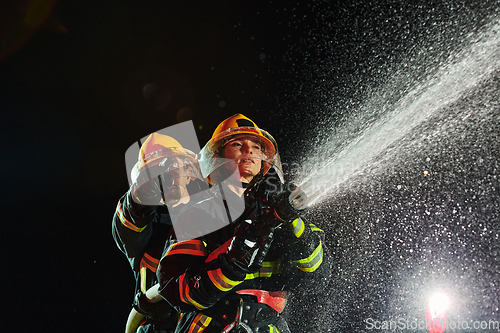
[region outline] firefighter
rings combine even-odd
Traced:
[[[202,173],[212,185],[213,197],[188,208],[178,219],[179,224],[191,224],[199,227],[199,234],[193,239],[172,233],[158,267],[159,294],[182,315],[175,333],[252,332],[290,332],[282,313],[291,292],[302,293],[318,292],[327,285],[330,277],[330,260],[324,248],[324,232],[317,227],[306,222],[288,201],[289,192],[284,185],[277,145],[272,136],[248,118],[239,113],[221,122],[211,139],[202,150],[199,163]],[[213,230],[218,229],[206,234],[206,230]]]
[[[141,147],[138,161],[131,172],[132,184],[129,189],[119,201],[112,222],[112,233],[118,247],[127,257],[134,272],[136,280],[135,300],[126,325],[126,332],[173,332],[176,326],[178,314],[161,297],[155,296],[156,270],[174,219],[194,202],[191,192],[202,193],[203,186],[195,154],[184,148],[172,137],[156,133],[152,133],[146,140]]]

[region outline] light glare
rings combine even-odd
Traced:
[[[430,299],[429,306],[432,312],[437,314],[445,312],[447,310],[449,303],[448,297],[443,293],[435,293]]]

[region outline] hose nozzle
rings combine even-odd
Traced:
[[[298,210],[302,210],[308,207],[308,198],[306,194],[301,188],[300,186],[299,186],[292,191],[289,197],[290,204],[296,209]]]

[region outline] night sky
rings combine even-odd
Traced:
[[[2,1],[0,8],[0,98],[2,147],[2,245],[4,281],[4,325],[21,332],[122,332],[133,298],[134,280],[126,259],[116,246],[111,235],[111,220],[117,201],[128,187],[124,153],[130,145],[150,133],[187,120],[193,120],[201,147],[205,144],[220,121],[236,113],[243,113],[276,137],[287,174],[295,172],[292,166],[316,148],[369,98],[376,97],[374,91],[405,63],[409,86],[426,76],[429,66],[439,64],[460,46],[468,32],[475,31],[499,11],[495,1],[474,3],[456,1],[429,3],[386,1],[288,1],[284,4],[277,1],[101,1]],[[327,327],[335,327],[334,331],[358,330],[359,302],[351,302],[351,311],[329,312],[322,328],[301,330],[324,332]],[[328,294],[330,304],[337,294],[348,300],[349,291],[339,280],[331,283],[341,291]],[[351,200],[370,201],[361,191],[357,199],[348,194],[332,206],[339,208]],[[345,225],[345,235],[336,229],[338,239],[347,240],[358,231]],[[349,217],[347,212],[328,214],[341,220]],[[419,62],[425,56],[429,65],[423,69]],[[399,99],[398,92],[392,92],[387,98]],[[498,136],[498,127],[493,126],[491,132]]]

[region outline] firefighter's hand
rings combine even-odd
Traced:
[[[154,303],[150,302],[144,293],[138,292],[134,300],[133,307],[137,312],[155,321],[165,323],[171,322],[173,317],[174,319],[176,315],[175,311],[166,301],[162,300],[158,302]]]
[[[144,169],[138,174],[137,178],[131,187],[130,192],[134,202],[142,205],[153,206],[159,205],[163,194],[167,192],[174,182],[174,178],[169,172],[170,167],[175,163],[175,159],[171,158],[165,158],[160,164]]]
[[[274,227],[263,226],[255,221],[247,220],[242,222],[235,231],[235,235],[228,249],[227,254],[229,261],[236,270],[242,271],[245,273],[253,273],[257,271],[262,267],[262,263],[273,241]]]
[[[301,212],[292,206],[289,199],[291,193],[289,190],[285,190],[277,197],[274,203],[271,208],[272,214],[276,219],[282,222],[288,222],[290,223],[297,218],[298,218]]]

